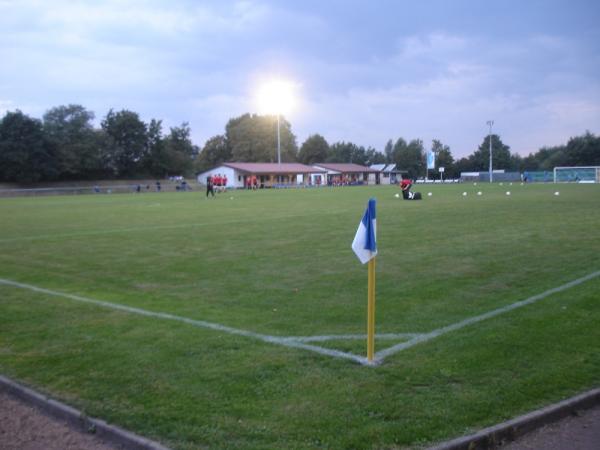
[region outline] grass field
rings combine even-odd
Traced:
[[[418,448],[496,423],[600,384],[600,186],[596,185],[468,185],[416,186],[426,195],[421,203],[395,199],[396,187],[362,187],[232,192],[207,200],[202,192],[98,195],[0,199],[0,372],[52,395],[84,411],[178,449],[209,448]],[[376,347],[381,364],[369,367],[360,363],[366,352],[366,267],[360,264],[349,247],[369,197],[378,198],[378,229]],[[403,349],[397,345],[439,330],[447,330]],[[491,311],[501,311],[488,318],[452,328],[470,318],[482,316]],[[510,306],[525,299],[532,301],[513,310]],[[127,306],[129,310],[111,308],[108,304]]]

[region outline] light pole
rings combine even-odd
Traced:
[[[280,115],[281,114],[277,113],[277,150],[278,164],[281,164],[280,137]]]
[[[267,114],[271,117],[276,116],[277,124],[277,163],[281,165],[281,127],[282,115],[288,114],[292,107],[294,102],[294,83],[281,79],[271,79],[263,84],[259,89],[257,93],[257,98],[260,110]],[[284,120],[284,126],[287,124]]]
[[[494,182],[493,181],[492,157],[492,127],[494,123],[493,119],[486,122],[489,127],[489,173],[490,183]]]

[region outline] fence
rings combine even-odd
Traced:
[[[66,195],[87,195],[92,194],[96,195],[109,194],[128,193],[157,192],[158,188],[155,182],[140,181],[129,184],[107,183],[100,183],[92,185],[80,186],[73,185],[69,186],[62,185],[43,187],[32,187],[22,188],[11,185],[3,188],[0,185],[0,197],[37,196]],[[161,191],[170,191],[193,190],[191,186],[187,183],[184,188],[181,183],[166,181],[161,183],[160,188]]]

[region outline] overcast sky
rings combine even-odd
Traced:
[[[600,0],[519,0],[513,1],[409,0],[187,1],[183,0],[127,1],[0,0],[0,114],[18,109],[39,119],[49,107],[78,103],[95,112],[97,125],[110,108],[137,111],[143,120],[162,119],[166,129],[189,121],[194,143],[201,146],[213,135],[222,134],[229,118],[258,111],[254,95],[261,80],[277,76],[295,82],[298,100],[295,109],[287,115],[300,146],[309,135],[319,133],[331,143],[344,140],[382,150],[389,139],[422,139],[428,149],[435,138],[450,146],[455,158],[471,154],[487,135],[486,120],[494,119],[494,130],[513,151],[525,155],[544,146],[559,145],[587,130],[600,134]]]

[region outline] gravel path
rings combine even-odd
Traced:
[[[92,435],[76,431],[65,424],[46,415],[4,392],[0,392],[0,450],[113,450],[117,448],[101,441]],[[577,415],[567,417],[555,423],[545,426],[526,435],[513,442],[501,447],[502,450],[600,450],[600,405],[591,409],[582,411]]]
[[[557,422],[538,429],[503,447],[502,450],[600,450],[600,406],[591,409],[582,411],[577,415],[567,417]]]
[[[117,448],[104,443],[92,435],[79,432],[56,420],[45,415],[36,409],[24,404],[19,400],[3,392],[0,392],[0,450],[113,450]]]

